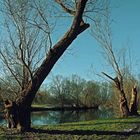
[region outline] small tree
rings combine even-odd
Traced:
[[[101,83],[93,81],[87,81],[85,85],[85,87],[83,93],[83,100],[82,100],[85,105],[85,106],[92,107],[97,107],[105,105],[105,104],[108,99],[109,95],[108,90],[107,83],[105,84],[106,83]]]
[[[86,82],[85,80],[76,75],[73,75],[68,79],[69,83],[68,81],[69,94],[69,98],[70,98],[72,102],[72,106],[79,107],[84,106],[84,103],[82,101],[82,99],[81,99],[84,93],[83,92],[85,88]]]
[[[67,89],[66,80],[67,79],[63,78],[64,77],[59,75],[55,77],[54,77],[51,83],[49,90],[49,92],[51,95],[56,101],[57,106],[59,106],[63,109],[64,109],[65,101],[67,100],[68,96]]]

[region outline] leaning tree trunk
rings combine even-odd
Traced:
[[[16,111],[15,111],[17,115],[15,115],[15,119],[12,120],[14,120],[16,125],[15,127],[21,130],[29,130],[31,127],[31,105],[34,98],[38,90],[42,83],[45,79],[57,61],[68,47],[76,38],[79,34],[86,30],[89,26],[89,24],[83,23],[83,21],[82,16],[85,8],[86,2],[89,0],[79,0],[77,6],[76,12],[74,16],[73,22],[70,28],[65,34],[60,41],[57,42],[49,52],[46,58],[33,76],[32,81],[30,81],[26,89],[23,90],[20,95],[15,102],[17,107]]]
[[[138,115],[137,108],[137,89],[135,85],[132,89],[131,97],[130,106],[130,111],[131,115]]]

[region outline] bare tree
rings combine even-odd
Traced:
[[[4,42],[1,46],[0,51],[0,56],[4,66],[4,73],[10,77],[15,79],[17,88],[16,88],[15,92],[17,95],[19,91],[25,89],[31,79],[32,82],[33,76],[37,68],[41,63],[44,58],[44,55],[42,55],[42,52],[47,53],[47,46],[48,48],[52,47],[47,45],[50,45],[51,40],[50,39],[50,34],[51,30],[48,24],[46,17],[41,13],[45,13],[44,9],[38,4],[38,6],[36,2],[32,2],[28,0],[22,1],[16,0],[10,1],[12,0],[7,0],[3,2],[4,11],[3,14],[6,18],[4,18],[3,22],[3,26],[5,30],[6,36],[7,34],[6,39],[4,38]],[[6,82],[6,81],[2,79],[2,81]]]
[[[129,109],[130,107],[130,111],[131,115],[138,115],[138,110],[137,112],[138,106],[138,96],[137,98],[138,94],[137,91],[138,93],[137,88],[137,87],[135,84],[132,89],[131,98],[130,105]]]
[[[52,0],[43,1],[35,0],[34,1],[30,0],[4,0],[2,3],[3,7],[1,11],[6,14],[3,14],[5,26],[7,30],[8,41],[4,41],[0,52],[3,63],[6,67],[6,71],[17,81],[18,89],[18,95],[13,102],[11,108],[13,114],[8,116],[13,116],[13,125],[10,125],[10,127],[14,127],[20,130],[27,130],[31,128],[31,105],[36,94],[41,85],[50,72],[53,67],[58,60],[63,54],[75,39],[90,26],[85,19],[90,19],[90,12],[100,15],[100,10],[102,13],[102,7],[104,4],[102,0],[98,0],[94,1],[90,0],[76,0],[70,3],[68,0],[65,1],[61,0],[55,0],[55,4]],[[64,35],[53,46],[51,40],[51,26],[54,19],[49,17],[51,17],[57,13],[49,7],[52,2],[54,7],[59,10],[58,11],[62,8],[65,15],[72,17],[72,21],[71,25]],[[57,2],[57,7],[54,6]],[[49,18],[51,19],[48,21]]]
[[[132,98],[130,110],[129,111],[128,102],[126,96],[125,90],[124,89],[124,85],[125,71],[125,67],[124,63],[121,65],[120,58],[118,60],[114,52],[112,42],[111,26],[111,22],[110,17],[109,7],[106,7],[106,13],[101,17],[97,17],[97,19],[95,23],[93,28],[92,29],[92,34],[96,39],[99,43],[103,50],[104,55],[105,53],[105,58],[106,60],[113,70],[115,74],[115,77],[113,77],[104,72],[102,72],[102,74],[114,82],[116,88],[119,92],[119,100],[121,115],[124,117],[126,117],[130,115],[134,115],[138,114],[137,111],[136,105],[137,91],[136,86],[134,86],[132,94]],[[122,62],[124,62],[124,59],[122,57]],[[107,4],[106,6],[108,6]],[[133,84],[135,84],[134,82]]]
[[[66,96],[68,98],[67,88],[66,85],[67,83],[65,78],[62,77],[64,76],[58,75],[57,76],[53,78],[52,82],[49,89],[49,93],[51,93],[51,94],[55,99],[56,101],[57,99],[57,106],[60,106],[63,111],[65,103],[66,99]]]
[[[13,119],[14,125],[10,126],[22,130],[26,130],[30,129],[31,125],[31,105],[34,98],[39,88],[57,61],[63,54],[65,51],[76,38],[80,34],[88,28],[89,24],[84,22],[83,18],[83,14],[87,1],[88,0],[81,0],[77,1],[75,11],[73,15],[72,13],[73,19],[72,23],[68,31],[64,35],[54,46],[50,47],[46,55],[46,58],[43,58],[43,62],[39,63],[38,67],[34,72],[31,62],[38,64],[36,60],[32,60],[34,54],[35,56],[40,48],[45,46],[43,38],[43,34],[45,36],[49,36],[48,25],[45,14],[44,12],[43,14],[37,4],[33,1],[27,1],[29,0],[21,1],[17,1],[8,0],[4,1],[6,11],[9,16],[10,20],[12,17],[12,25],[7,21],[5,22],[10,36],[10,45],[14,51],[10,51],[13,50],[5,44],[6,47],[2,48],[6,51],[6,56],[1,49],[1,57],[12,75],[17,81],[20,87],[20,94],[13,103],[11,107],[14,111],[13,112]],[[34,19],[30,23],[39,28],[32,28],[26,24],[29,22],[29,15],[25,13],[29,10],[35,10],[38,14],[31,13],[30,15]],[[15,63],[23,66],[21,70],[22,75],[17,78],[17,72],[15,69]],[[56,2],[62,6],[64,10],[70,14],[66,9],[67,9],[60,0]],[[34,2],[34,7],[28,9],[28,2]],[[40,36],[40,29],[44,33]],[[35,52],[32,55],[30,51]],[[17,33],[18,36],[15,35],[14,32]],[[24,30],[29,28],[29,31]],[[11,65],[14,68],[14,69],[11,69]],[[14,53],[17,55],[10,55]],[[19,59],[15,59],[16,56]],[[43,42],[44,45],[40,44]],[[44,54],[42,50],[41,53]],[[23,2],[27,2],[26,4]],[[16,27],[15,29],[14,31],[14,27]],[[12,8],[15,7],[15,9]],[[15,39],[13,38],[15,36]],[[33,48],[36,47],[38,48]]]
[[[83,92],[85,88],[86,81],[77,75],[73,74],[75,75],[73,75],[68,79],[68,83],[67,87],[69,88],[69,98],[70,98],[72,102],[72,106],[75,107],[83,107],[84,105],[82,101],[82,97],[84,93]]]

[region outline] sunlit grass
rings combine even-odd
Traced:
[[[70,123],[66,123],[58,125],[52,125],[44,126],[40,126],[40,128],[52,130],[58,130],[56,129],[61,130],[89,130],[106,131],[122,131],[127,128],[129,128],[127,129],[137,126],[135,125],[140,123],[140,118],[138,117],[128,117],[130,118],[125,119],[127,118],[121,119],[123,118],[111,119],[102,119],[90,121],[78,122]]]
[[[32,107],[36,107],[43,108],[50,107],[50,105],[46,104],[33,104]]]
[[[123,118],[125,119],[120,118],[104,119],[100,119],[89,121],[77,122],[71,123],[67,123],[56,125],[47,125],[34,127],[33,125],[34,130],[31,132],[27,132],[23,134],[19,134],[13,133],[7,135],[7,132],[5,131],[1,128],[0,131],[0,139],[8,139],[10,136],[10,139],[16,140],[17,139],[22,139],[22,138],[38,140],[42,139],[53,140],[118,140],[122,139],[135,140],[140,140],[140,117],[131,117],[127,118]]]

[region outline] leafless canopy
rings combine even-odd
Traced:
[[[51,8],[49,8],[49,5],[47,2],[43,1],[43,3],[39,2],[41,1],[23,0],[25,1],[19,0],[3,0],[5,1],[1,1],[1,9],[2,21],[1,20],[2,28],[3,29],[1,35],[2,35],[0,51],[0,55],[1,61],[4,67],[3,66],[3,71],[6,75],[10,75],[11,79],[16,80],[16,84],[14,85],[18,86],[17,91],[13,89],[16,93],[17,92],[21,89],[25,88],[25,87],[31,79],[32,80],[33,75],[40,64],[45,57],[44,52],[47,56],[47,54],[51,47],[52,46],[51,35],[55,23],[49,21],[51,21],[49,16],[47,15],[51,12]],[[7,78],[1,77],[1,80],[6,84],[10,81],[6,81]],[[49,12],[46,10],[48,7],[50,11]]]

